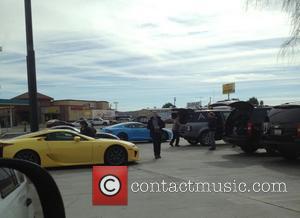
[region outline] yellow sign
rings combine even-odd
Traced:
[[[226,94],[235,93],[235,83],[229,83],[227,84],[223,84],[223,94]]]
[[[54,105],[54,107],[52,106],[48,107],[47,106],[44,110],[44,113],[55,114],[61,113],[60,112],[60,111],[59,107],[55,107]]]

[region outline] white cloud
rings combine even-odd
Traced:
[[[96,99],[104,97],[113,100],[121,99],[130,107],[143,107],[143,102],[154,103],[159,99],[164,99],[176,95],[187,101],[195,95],[212,95],[221,99],[220,88],[223,82],[235,81],[243,84],[240,95],[245,98],[254,83],[260,91],[259,82],[268,83],[270,89],[280,97],[281,93],[276,91],[277,82],[280,81],[287,86],[295,86],[294,81],[300,79],[297,73],[298,59],[291,62],[278,61],[277,57],[281,42],[289,35],[289,25],[287,17],[278,10],[258,10],[254,8],[246,9],[246,1],[234,0],[223,1],[191,0],[182,1],[166,0],[105,0],[101,1],[95,0],[84,1],[80,0],[60,0],[44,1],[32,0],[35,42],[39,88],[56,98],[77,97],[92,97]],[[23,1],[15,0],[0,0],[0,24],[1,28],[0,43],[4,49],[0,56],[0,78],[7,90],[13,90],[16,94],[26,87],[25,44],[24,14]],[[136,94],[136,89],[146,92],[137,99],[131,97]],[[12,92],[8,92],[4,96],[11,96]]]

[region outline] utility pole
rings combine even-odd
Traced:
[[[35,59],[35,55],[33,41],[32,20],[31,4],[31,0],[24,0],[25,10],[25,17],[26,33],[27,55],[26,60],[27,58],[27,69],[28,91],[29,96],[30,114],[30,122],[31,132],[39,131],[38,118],[37,96],[36,74]]]

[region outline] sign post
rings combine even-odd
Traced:
[[[33,43],[32,19],[31,4],[31,0],[24,0],[25,6],[25,15],[26,33],[27,55],[27,68],[28,90],[29,97],[30,111],[30,122],[31,132],[39,131],[38,116],[37,93],[36,77],[35,56],[34,48]]]
[[[228,96],[228,100],[230,100],[230,93],[235,93],[235,83],[226,83],[228,84],[223,84],[222,89],[223,87],[223,94],[227,94]]]

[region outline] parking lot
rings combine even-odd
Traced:
[[[141,151],[141,159],[138,163],[129,165],[128,200],[128,206],[92,206],[92,167],[82,167],[58,169],[50,169],[51,173],[58,185],[62,194],[68,218],[133,217],[299,217],[300,213],[300,161],[289,162],[278,156],[269,156],[264,150],[260,150],[255,154],[250,156],[241,152],[239,147],[234,147],[219,140],[216,151],[208,151],[208,147],[188,145],[186,141],[181,141],[181,147],[170,147],[168,143],[162,144],[162,159],[154,160],[153,155],[152,144],[148,143],[138,144]],[[135,182],[163,181],[179,183],[193,180],[214,183],[234,182],[238,183],[243,182],[250,185],[256,182],[282,182],[286,183],[287,192],[279,193],[252,192],[238,193],[162,193],[135,193],[130,190],[130,185]]]

